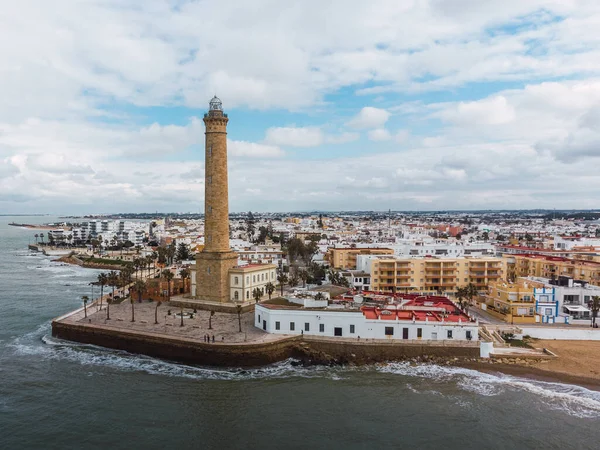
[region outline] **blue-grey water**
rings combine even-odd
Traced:
[[[413,367],[402,363],[361,368],[297,368],[286,362],[255,370],[225,370],[187,366],[100,348],[60,342],[50,337],[50,320],[80,305],[80,296],[92,293],[88,284],[98,272],[54,263],[48,258],[26,250],[36,231],[7,226],[8,222],[46,222],[54,219],[46,217],[0,217],[0,449],[131,448],[274,449],[357,449],[438,448],[455,449],[600,448],[600,393],[569,385],[539,382],[501,375],[491,375],[463,369],[424,365]]]

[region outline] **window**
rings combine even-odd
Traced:
[[[262,316],[258,315],[258,320],[259,324],[261,321],[261,317]]]
[[[304,331],[308,332],[309,330],[310,332],[310,325],[309,323],[305,323],[304,326]]]
[[[394,331],[393,327],[385,327],[385,335],[388,336],[393,336],[394,332]]]
[[[234,277],[234,284],[237,285],[239,284],[239,279],[236,275],[236,277]]]
[[[249,284],[249,276],[246,276],[246,283]]]
[[[210,186],[212,183],[212,176],[208,176],[210,177],[207,177],[207,181]]]
[[[209,158],[211,155],[212,157],[212,146],[209,146],[207,150]]]
[[[422,328],[417,328],[417,338],[422,338]]]
[[[545,315],[550,316],[554,315],[553,314],[553,309],[551,308],[545,308]]]
[[[256,282],[256,277],[257,276],[253,275],[253,282]]]
[[[212,213],[212,206],[208,206],[208,212],[211,213]]]
[[[239,300],[239,293],[240,292],[236,291],[234,293],[234,300],[237,300],[235,301]]]
[[[280,323],[281,322],[277,321],[275,323],[275,328],[276,330],[280,330]]]
[[[350,333],[353,334],[355,333],[355,325],[350,325]]]
[[[453,337],[453,331],[451,330],[447,330],[447,337],[448,339],[452,339]]]
[[[325,332],[325,325],[323,324],[319,324],[319,330],[321,333]]]
[[[295,324],[294,322],[290,322],[290,331],[295,331]]]
[[[265,279],[265,275],[263,274],[265,273],[261,274],[261,281],[264,281]]]
[[[472,340],[472,334],[471,330],[467,330],[466,332],[466,336],[467,340]]]
[[[211,272],[210,268],[211,269],[212,268],[208,267],[207,268],[207,274],[210,274]]]
[[[246,299],[249,299],[249,291],[246,291]]]

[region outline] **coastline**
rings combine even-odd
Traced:
[[[600,380],[596,378],[582,375],[583,374],[568,374],[551,370],[542,369],[538,367],[526,366],[518,364],[490,363],[481,361],[479,362],[460,362],[454,366],[478,371],[483,373],[494,374],[498,373],[537,381],[575,385],[583,387],[587,389],[600,392]]]

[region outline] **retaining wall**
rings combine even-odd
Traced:
[[[118,330],[100,326],[75,324],[53,321],[52,326],[52,335],[58,338],[141,354],[166,359],[187,363],[217,366],[228,366],[245,367],[265,365],[293,357],[295,344],[301,337],[291,337],[287,339],[268,343],[244,344],[209,344],[183,338],[176,338],[133,331]]]
[[[572,340],[600,340],[600,328],[595,329],[589,328],[590,329],[578,328],[565,328],[556,326],[534,327],[528,327],[520,325],[519,328],[522,330],[522,334],[541,339]]]

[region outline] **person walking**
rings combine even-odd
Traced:
[[[212,341],[214,344],[215,340],[215,337],[213,333],[212,337]]]

